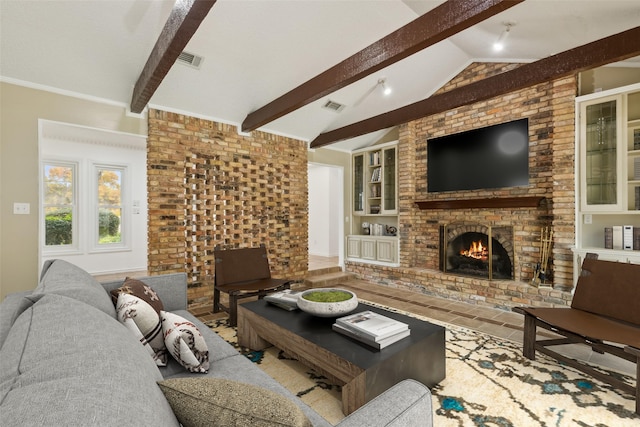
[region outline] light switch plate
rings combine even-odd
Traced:
[[[13,213],[15,214],[19,214],[26,215],[30,214],[30,204],[28,203],[17,203],[17,202],[13,204]]]

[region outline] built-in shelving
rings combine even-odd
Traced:
[[[351,232],[346,236],[347,259],[386,264],[396,264],[398,260],[398,239],[397,235],[398,225],[397,190],[397,141],[378,145],[355,151],[352,156],[353,172],[353,183]]]
[[[600,259],[625,262],[640,263],[640,246],[633,240],[630,248],[625,249],[624,226],[640,230],[640,83],[625,87],[576,98],[576,211],[576,235],[574,275],[576,280],[582,261],[587,253],[597,254]]]

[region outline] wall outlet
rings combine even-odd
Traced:
[[[593,218],[592,219],[592,214],[584,214],[584,224],[592,224]]]
[[[13,213],[15,214],[26,215],[30,214],[30,203],[17,203],[17,202],[13,204]]]

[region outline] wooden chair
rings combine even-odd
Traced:
[[[259,247],[224,250],[218,248],[214,249],[215,264],[214,295],[213,311],[216,313],[222,310],[229,314],[229,326],[237,326],[237,300],[257,296],[261,298],[268,294],[290,288],[291,280],[271,278],[269,263],[265,245]],[[227,293],[229,298],[228,307],[220,303],[220,292]]]
[[[571,307],[548,308],[544,307],[516,307],[512,309],[525,315],[523,354],[526,358],[534,360],[536,351],[545,354],[630,394],[636,397],[636,413],[640,414],[640,327],[640,265],[597,260],[587,256],[584,261],[572,301]],[[636,364],[636,383],[633,387],[619,379],[615,374],[609,375],[575,359],[562,355],[548,347],[575,343],[588,345],[597,353],[608,353]],[[537,336],[536,331],[538,327],[551,331],[563,337],[548,339]]]

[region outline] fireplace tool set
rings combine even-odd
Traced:
[[[550,227],[543,227],[541,230],[541,236],[540,243],[541,241],[540,259],[535,268],[532,284],[537,287],[551,287],[551,284],[546,282],[547,279],[551,279],[549,273],[547,275],[549,258],[551,251],[553,231]]]

